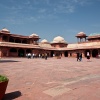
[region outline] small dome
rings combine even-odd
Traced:
[[[4,28],[0,31],[10,33],[10,31],[8,29]]]
[[[34,33],[30,35],[31,37],[38,36],[38,35]]]
[[[47,43],[49,42],[45,39],[44,39],[40,42],[43,43]]]
[[[58,36],[54,38],[52,43],[66,43],[66,42],[63,37],[59,36]]]
[[[80,32],[76,35],[79,36],[86,36],[86,34],[84,32]]]

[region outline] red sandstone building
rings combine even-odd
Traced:
[[[40,37],[36,34],[33,34],[29,36],[18,35],[16,34],[11,34],[9,30],[5,28],[1,30],[0,31],[0,57],[25,57],[27,53],[36,54],[38,56],[40,54],[42,54],[46,52],[47,53],[49,57],[53,57],[53,55],[63,57],[75,57],[77,52],[81,52],[85,58],[87,52],[90,52],[91,57],[96,57],[99,53],[100,55],[100,34],[91,34],[88,36],[83,32],[78,33],[76,36],[78,41],[77,43],[69,44],[65,41],[63,37],[59,36],[55,37],[51,43],[49,42],[45,39],[40,42],[39,41]]]

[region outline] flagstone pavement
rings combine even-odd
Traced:
[[[76,58],[63,58],[59,59],[53,58],[48,58],[47,60],[40,58],[31,59],[23,58],[1,58],[0,61],[0,74],[4,74],[4,75],[8,76],[9,80],[8,86],[6,92],[4,99],[5,100],[100,100],[100,59],[93,58],[89,61],[85,58],[80,62],[76,61]]]

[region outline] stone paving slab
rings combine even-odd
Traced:
[[[62,95],[62,94],[67,92],[71,90],[70,88],[67,88],[63,86],[56,86],[58,87],[54,87],[48,90],[44,91],[43,92],[53,97],[60,95]]]
[[[76,58],[63,58],[59,59],[53,58],[48,58],[48,60],[43,59],[39,58],[34,59],[20,58],[2,58],[0,61],[0,74],[4,74],[8,76],[9,80],[8,86],[6,92],[4,100],[100,100],[100,59],[98,59],[92,58],[90,62],[87,61],[87,59],[83,58],[82,62],[78,62],[77,63]]]

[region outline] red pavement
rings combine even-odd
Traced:
[[[43,59],[39,58],[34,59],[20,58],[2,58],[0,61],[0,74],[4,74],[8,76],[9,78],[9,83],[6,92],[4,100],[100,100],[100,59],[92,58],[91,61],[87,61],[87,60],[85,57],[81,62],[77,62],[76,59],[77,58],[63,58],[59,59],[53,58],[48,58],[48,60]]]

